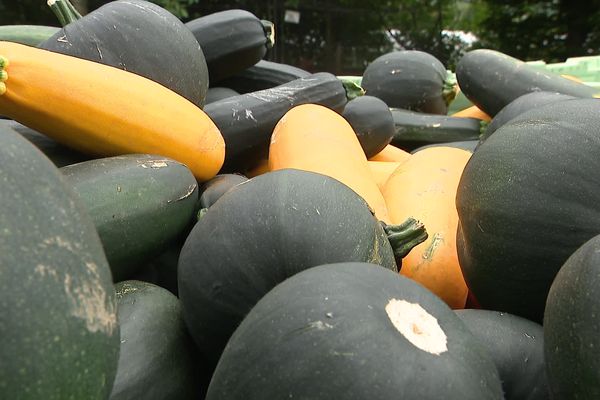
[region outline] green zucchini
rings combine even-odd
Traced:
[[[480,120],[472,118],[464,118],[433,114],[429,114],[399,109],[391,109],[394,122],[395,131],[391,144],[404,150],[411,151],[424,145],[461,141],[479,140],[481,125]]]
[[[456,68],[456,76],[460,89],[470,101],[492,118],[504,107],[517,98],[525,94],[536,91],[544,91],[555,92],[581,98],[592,98],[599,94],[598,90],[584,84],[576,82],[549,71],[542,71],[537,68],[522,61],[497,51],[488,49],[477,49],[467,52],[459,61]]]
[[[0,27],[0,40],[14,42],[32,46],[37,46],[61,29],[56,27],[41,25],[4,25]]]
[[[286,112],[296,105],[308,103],[314,103],[326,106],[338,112],[342,111],[348,100],[346,89],[343,82],[330,73],[320,72],[272,88],[231,97],[206,105],[203,110],[214,122],[223,136],[226,146],[225,161],[220,173],[238,172],[242,173],[252,168],[262,159],[266,158],[273,129]]]
[[[310,72],[301,69],[287,64],[274,62],[265,60],[261,60],[257,63],[220,82],[219,85],[231,88],[242,94],[271,88],[291,81],[303,77],[309,76]]]
[[[214,86],[218,82],[241,71],[255,64],[263,58],[274,43],[274,28],[271,22],[260,19],[249,11],[238,9],[230,9],[203,16],[190,21],[185,24],[195,37],[203,51],[208,69],[210,84]]]
[[[127,279],[144,263],[164,250],[193,223],[198,194],[198,185],[193,175],[185,165],[165,157],[141,154],[126,155],[92,160],[64,167],[60,169],[70,185],[85,205],[94,222],[103,244],[113,275],[114,282]]]

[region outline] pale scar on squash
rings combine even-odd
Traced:
[[[417,303],[411,303],[405,300],[391,299],[385,307],[386,312],[394,327],[413,345],[421,350],[431,354],[438,355],[448,351],[447,344],[447,336],[439,324],[436,318],[430,314]]]

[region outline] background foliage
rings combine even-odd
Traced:
[[[207,14],[232,8],[241,8],[252,12],[260,18],[275,22],[277,43],[267,56],[270,60],[292,64],[313,71],[327,71],[339,74],[361,74],[367,64],[378,56],[394,49],[416,49],[429,52],[439,58],[449,69],[453,69],[460,56],[470,48],[482,47],[496,49],[524,60],[544,60],[548,62],[560,62],[569,57],[600,54],[600,0],[569,0],[533,1],[499,0],[373,0],[369,2],[353,0],[152,0],[185,21]],[[56,20],[47,7],[45,0],[0,0],[0,24],[34,24],[57,25]],[[83,14],[99,7],[108,0],[71,0]],[[301,13],[299,23],[286,22],[284,18],[287,9]]]

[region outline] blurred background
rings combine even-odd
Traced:
[[[276,29],[276,45],[265,58],[269,60],[298,66],[311,72],[325,71],[340,75],[361,74],[368,63],[378,56],[395,49],[415,49],[431,53],[453,71],[456,62],[465,51],[476,48],[492,48],[526,61],[562,62],[571,57],[600,54],[600,0],[575,0],[529,1],[499,0],[392,0],[385,1],[331,0],[265,0],[261,1],[185,0],[151,0],[170,11],[185,22],[209,13],[235,8],[248,10],[260,18],[274,22]],[[36,24],[60,26],[44,0],[0,0],[0,24]],[[71,0],[82,15],[108,2],[104,0]]]

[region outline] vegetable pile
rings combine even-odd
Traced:
[[[63,27],[0,26],[0,399],[314,399],[600,399],[600,175],[600,101],[595,88],[531,66],[508,55],[486,49],[470,51],[458,62],[455,75],[432,55],[419,51],[395,51],[371,60],[361,77],[338,76],[265,60],[274,43],[276,26],[244,10],[226,10],[184,23],[163,8],[143,0],[115,0],[81,17],[68,0],[48,1]],[[458,92],[471,103],[457,112],[448,110]]]

